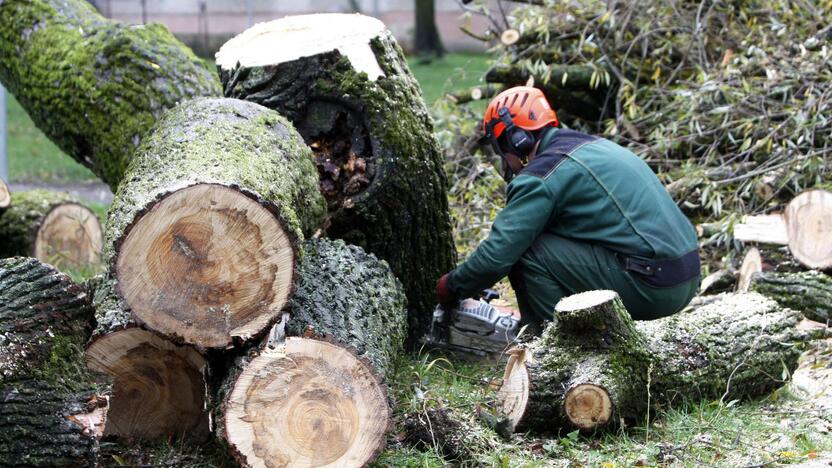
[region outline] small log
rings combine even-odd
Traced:
[[[220,95],[219,83],[203,62],[161,24],[134,25],[103,18],[86,0],[5,0],[0,4],[0,81],[18,100],[37,126],[63,151],[91,170],[114,190],[121,179],[138,144],[164,110],[192,97]]]
[[[30,256],[62,268],[76,269],[96,266],[100,263],[103,238],[103,232],[97,217],[91,210],[69,195],[45,190],[26,191],[11,194],[11,205],[0,216],[0,257]]]
[[[748,216],[743,219],[743,222],[736,224],[733,229],[733,235],[735,239],[745,242],[753,242],[784,245],[789,244],[789,237],[785,220],[781,214],[772,214],[768,215]]]
[[[825,274],[817,271],[812,271],[788,273],[759,271],[750,278],[750,290],[772,298],[783,306],[802,312],[806,318],[826,324],[832,317],[832,278]]]
[[[225,441],[234,457],[242,466],[257,466],[276,461],[285,466],[363,466],[373,461],[384,447],[391,422],[391,412],[384,380],[392,370],[393,360],[401,351],[406,332],[406,312],[404,292],[387,265],[355,246],[348,246],[341,241],[313,240],[307,243],[299,271],[300,281],[291,303],[289,323],[281,323],[289,337],[268,341],[258,350],[236,364],[221,389],[216,417],[218,434]]]
[[[707,399],[752,397],[762,395],[782,384],[783,369],[794,370],[801,352],[796,344],[811,339],[829,336],[829,330],[806,330],[796,327],[802,318],[799,312],[781,307],[774,301],[755,293],[711,296],[693,309],[663,319],[634,323],[613,291],[591,291],[564,299],[556,308],[556,321],[545,330],[542,336],[527,347],[512,351],[498,397],[500,410],[515,431],[528,429],[549,430],[565,427],[593,430],[611,426],[621,421],[638,421],[648,409],[647,404],[668,404],[679,398]]]
[[[274,112],[259,105],[234,99],[205,99],[190,100],[167,112],[142,143],[114,199],[108,221],[104,255],[116,293],[124,300],[123,315],[110,317],[104,326],[110,328],[136,323],[173,340],[207,348],[221,348],[259,336],[275,322],[292,289],[297,251],[302,238],[322,224],[325,213],[324,201],[317,189],[318,180],[309,150],[287,121]]]
[[[809,190],[803,192],[789,202],[783,216],[786,222],[788,234],[788,245],[793,256],[802,264],[813,269],[827,269],[832,267],[832,214],[832,193],[822,190]]]
[[[509,46],[517,43],[520,38],[520,33],[516,29],[510,28],[512,29],[507,29],[502,32],[500,36],[500,39],[503,45]]]
[[[416,81],[410,72],[403,54],[392,35],[380,21],[370,17],[352,14],[318,14],[289,17],[256,25],[223,45],[216,57],[225,95],[255,102],[278,111],[292,121],[314,153],[320,177],[320,188],[327,198],[331,223],[327,229],[327,235],[359,246],[385,260],[405,286],[410,310],[410,333],[413,340],[426,332],[434,304],[436,279],[454,266],[455,260],[443,158],[433,133],[431,121]]]
[[[176,436],[185,436],[198,439],[209,434],[205,395],[207,391],[205,375],[207,368],[205,358],[190,346],[177,345],[149,331],[133,326],[124,327],[113,324],[111,317],[123,314],[119,300],[112,292],[111,283],[101,282],[95,290],[96,316],[99,325],[85,350],[86,363],[91,370],[109,376],[113,382],[113,392],[105,435],[138,440],[148,440]],[[110,323],[115,328],[104,328]]]
[[[7,184],[0,178],[0,215],[6,209],[10,206],[11,200],[10,192]]]
[[[87,291],[53,268],[35,259],[18,257],[0,260],[0,466],[94,466],[97,460],[98,444],[106,421],[109,393],[109,383],[93,377],[84,367],[81,349],[92,327],[93,315]]]

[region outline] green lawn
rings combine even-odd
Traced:
[[[61,152],[35,125],[14,97],[7,93],[8,154],[9,158],[9,179],[15,182],[33,182],[38,181],[63,182],[91,181],[97,179],[90,171]],[[449,54],[444,57],[428,63],[421,63],[415,58],[410,61],[411,68],[421,86],[428,105],[448,91],[476,85],[487,68],[487,54]]]

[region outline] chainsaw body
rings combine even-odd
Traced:
[[[498,297],[495,293],[487,291],[483,299],[476,299],[470,298],[459,301],[452,309],[437,305],[433,313],[430,331],[423,340],[426,345],[462,352],[484,357],[502,354],[516,339],[520,328],[520,321],[510,313],[501,311],[488,302],[492,299]]]

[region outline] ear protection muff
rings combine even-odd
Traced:
[[[533,149],[535,142],[535,138],[530,132],[515,125],[511,117],[508,107],[503,107],[498,110],[498,116],[505,126],[506,138],[509,148],[519,156],[525,158]]]

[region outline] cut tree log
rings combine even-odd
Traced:
[[[114,198],[108,221],[104,258],[110,269],[109,281],[124,301],[123,313],[110,315],[100,325],[113,330],[136,322],[173,340],[207,348],[222,348],[258,336],[274,323],[291,293],[300,241],[323,222],[326,204],[317,189],[318,180],[309,150],[287,121],[273,111],[253,103],[232,99],[200,98],[186,102],[167,112],[144,140]]]
[[[780,376],[796,367],[801,350],[796,344],[830,335],[826,329],[807,330],[796,327],[802,317],[799,312],[782,308],[774,301],[755,293],[710,296],[697,307],[666,318],[645,322],[634,323],[615,292],[591,291],[566,298],[556,306],[556,322],[547,327],[542,336],[527,347],[515,349],[510,356],[498,398],[498,409],[515,431],[530,429],[549,430],[565,427],[593,430],[617,424],[621,419],[628,421],[639,420],[648,409],[648,404],[671,403],[677,398],[732,399],[762,395],[783,383]]]
[[[147,131],[164,110],[194,96],[220,96],[218,80],[199,59],[161,24],[134,25],[105,19],[85,0],[5,0],[0,6],[0,80],[18,100],[39,128],[66,153],[91,170],[114,189],[123,176],[131,156]]]
[[[32,258],[0,259],[0,466],[95,466],[99,441],[106,421],[109,393],[108,383],[94,377],[84,368],[81,349],[92,328],[93,316],[89,298],[83,288],[52,267]]]
[[[95,292],[96,316],[99,325],[85,350],[86,364],[92,371],[107,375],[113,380],[113,392],[105,435],[135,440],[149,440],[174,436],[198,439],[209,435],[209,425],[206,407],[206,359],[190,346],[175,344],[149,331],[134,326],[109,329],[103,325],[112,323],[108,316],[122,314],[122,307],[107,281],[97,284]]]
[[[216,55],[225,95],[256,102],[277,110],[292,120],[314,152],[321,178],[321,188],[328,201],[330,216],[328,235],[362,247],[387,262],[406,288],[410,310],[410,338],[421,337],[427,329],[435,299],[434,289],[437,278],[452,268],[455,260],[443,162],[428,113],[402,52],[391,34],[380,21],[363,15],[321,14],[289,17],[255,26],[226,43]]]
[[[349,246],[341,241],[312,240],[307,242],[299,270],[300,280],[290,306],[291,318],[280,324],[290,336],[281,341],[279,332],[257,350],[238,362],[221,388],[217,413],[218,432],[240,465],[255,467],[276,465],[287,466],[363,466],[375,459],[385,445],[387,432],[391,425],[390,405],[384,380],[392,370],[393,360],[401,351],[406,332],[406,304],[401,285],[384,262],[354,246]]]
[[[750,277],[750,290],[772,298],[783,306],[802,312],[806,318],[826,324],[832,317],[832,278],[825,274],[817,271],[811,271],[790,273],[758,271]]]
[[[67,194],[42,190],[25,191],[11,194],[11,206],[0,215],[0,257],[30,256],[62,268],[76,269],[83,268],[95,268],[100,264],[103,234],[98,218],[91,210]]]
[[[818,269],[825,269],[832,268],[832,213],[832,193],[822,190],[809,190],[803,192],[789,202],[784,213],[788,234],[790,251],[797,260],[809,268]]]
[[[6,209],[10,206],[11,200],[10,192],[8,187],[6,183],[0,178],[0,215]]]

